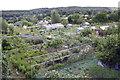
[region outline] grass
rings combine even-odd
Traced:
[[[89,66],[88,71],[89,76],[93,77],[94,78],[120,78],[120,72],[117,72],[114,70],[109,69],[99,66],[95,63],[93,63],[93,64]]]
[[[93,61],[93,59],[87,59],[82,61],[81,61],[67,65],[63,68],[59,69],[58,72],[66,74],[68,74],[76,76],[76,75],[80,77],[82,77],[85,76],[83,77],[87,76],[87,78],[120,78],[120,72],[116,72],[115,70],[108,69],[97,65],[97,62]]]
[[[19,33],[24,34],[30,32],[26,29],[24,29],[20,27],[14,27],[14,29],[15,33]]]

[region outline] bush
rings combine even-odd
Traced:
[[[55,68],[53,66],[49,66],[48,69],[49,70],[53,70]]]
[[[30,38],[26,39],[26,42],[32,44],[39,44],[43,43],[43,40],[40,38]]]
[[[63,66],[63,64],[59,64],[61,63],[57,64],[54,65],[54,69],[55,69],[59,68]]]
[[[3,38],[2,41],[2,49],[4,50],[8,50],[12,49],[12,48],[11,44],[9,40],[5,38]]]
[[[113,67],[114,68],[117,63],[120,67],[120,57],[119,59],[120,55],[119,53],[120,49],[120,46],[119,48],[120,43],[118,39],[118,35],[120,35],[120,34],[115,34],[117,35],[110,35],[103,39],[98,39],[97,43],[98,42],[96,45],[97,46],[96,49],[95,56],[96,54],[97,58],[105,64],[109,66],[109,67]]]
[[[25,20],[23,20],[20,22],[21,26],[27,25],[25,26],[32,26],[34,24]]]
[[[80,32],[81,36],[85,36],[83,37],[88,36],[90,35],[88,34],[92,34],[92,30],[88,29],[90,28],[86,28]]]
[[[54,39],[46,41],[45,45],[49,48],[55,48],[57,50],[58,47],[62,44],[63,44],[63,40],[60,38],[54,38]]]
[[[115,27],[113,27],[109,28],[109,29],[104,31],[105,36],[106,35],[116,34],[120,31],[117,30],[119,29]]]
[[[73,50],[72,48],[72,53],[79,53],[80,51],[80,49],[78,48],[74,48]]]
[[[20,33],[18,32],[16,32],[16,35],[20,35]]]

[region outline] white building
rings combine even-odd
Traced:
[[[110,27],[108,26],[101,26],[100,27],[102,30],[106,30]]]
[[[46,29],[47,30],[58,28],[64,28],[64,25],[60,23],[55,23],[57,24],[52,24],[44,25],[44,26]]]

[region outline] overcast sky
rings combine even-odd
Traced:
[[[44,8],[59,7],[74,6],[78,6],[85,7],[89,6],[90,8],[90,6],[95,7],[118,7],[118,3],[120,0],[1,0],[0,3],[1,3],[0,6],[0,10],[26,10],[38,8]]]

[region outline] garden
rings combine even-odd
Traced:
[[[92,15],[87,18],[89,19],[84,19],[86,15],[82,15],[78,13],[70,14],[66,20],[65,18],[60,16],[58,12],[56,10],[52,10],[51,13],[51,22],[46,25],[44,25],[39,22],[40,23],[39,25],[36,21],[38,20],[33,21],[28,19],[19,21],[20,26],[15,26],[12,24],[8,24],[6,20],[3,20],[2,23],[3,24],[2,35],[3,36],[0,43],[1,45],[0,50],[2,50],[2,58],[1,62],[2,66],[2,76],[6,78],[14,78],[12,77],[19,78],[71,78],[120,78],[120,53],[119,55],[120,48],[120,44],[118,27],[120,27],[120,23],[117,22],[118,20],[115,22],[111,20],[108,20],[111,18],[110,13],[107,17],[107,13],[96,13],[96,15]],[[102,26],[110,26],[106,28],[104,30],[100,28]],[[84,26],[83,25],[89,21],[90,25]],[[90,22],[89,18],[92,18],[94,22]],[[46,26],[52,27],[52,29],[47,29]],[[67,27],[68,22],[71,26]],[[101,62],[102,66],[97,63]],[[96,29],[91,29],[91,27],[93,27]],[[28,16],[25,17],[28,18]]]

